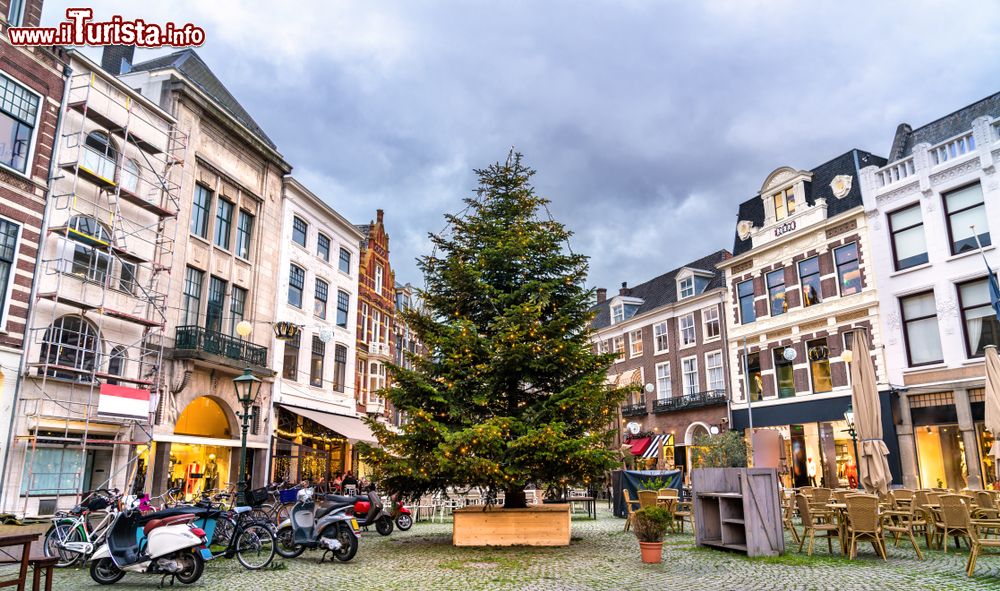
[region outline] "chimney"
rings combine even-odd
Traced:
[[[597,303],[599,304],[605,302],[607,299],[607,288],[598,288],[596,291]]]
[[[625,296],[630,295],[630,290],[627,286],[627,282],[622,282],[621,285],[619,292],[620,295]]]
[[[377,223],[382,224],[383,222],[383,217],[384,211],[381,209],[377,209]]]
[[[108,45],[103,48],[101,63],[101,68],[114,75],[126,74],[130,71],[133,62],[135,50],[135,45]]]

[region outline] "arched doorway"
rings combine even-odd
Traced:
[[[694,465],[692,454],[694,447],[694,442],[697,437],[710,435],[709,426],[703,422],[692,422],[685,431],[684,440],[685,446],[686,464],[689,468],[688,473],[699,466]]]
[[[208,396],[202,396],[189,403],[179,416],[175,424],[174,433],[180,435],[186,435],[226,439],[232,438],[233,429],[225,408],[213,398]]]
[[[203,396],[195,399],[186,406],[175,423],[174,434],[183,437],[183,441],[175,441],[170,445],[168,486],[181,488],[185,496],[193,497],[204,491],[229,488],[233,447],[219,444],[219,440],[232,440],[237,431],[235,415],[225,403],[209,396]],[[204,438],[203,444],[197,441]]]

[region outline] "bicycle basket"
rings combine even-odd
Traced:
[[[287,489],[279,491],[279,498],[280,502],[284,504],[291,503],[295,503],[297,499],[297,494],[299,490],[299,486],[294,488]]]
[[[259,506],[265,503],[269,498],[269,494],[266,488],[260,488],[258,489],[254,489],[246,492],[245,497],[247,505],[253,507]]]

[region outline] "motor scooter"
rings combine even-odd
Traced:
[[[386,536],[390,535],[393,529],[393,517],[387,513],[383,504],[378,494],[374,491],[370,491],[365,495],[355,495],[353,507],[354,514],[357,518],[358,522],[361,527],[368,527],[374,525],[377,532],[381,535]]]
[[[325,560],[327,553],[331,553],[335,559],[345,562],[351,560],[357,552],[360,529],[358,520],[347,513],[346,509],[351,507],[354,497],[343,497],[336,495],[314,495],[314,488],[304,488],[297,493],[296,503],[291,510],[289,518],[278,525],[276,550],[282,557],[291,558],[299,556],[307,549],[320,549],[324,551],[321,561]],[[330,501],[326,506],[318,506],[317,501]]]
[[[401,531],[406,531],[410,529],[414,522],[412,514],[410,509],[397,499],[394,497],[392,502],[393,506],[392,514],[396,527]]]
[[[128,572],[164,575],[161,583],[170,576],[184,584],[192,584],[202,576],[204,562],[200,550],[207,545],[206,532],[190,524],[196,517],[190,514],[175,515],[157,519],[145,520],[139,511],[133,508],[120,512],[111,527],[105,543],[91,557],[90,575],[98,584],[109,585],[118,581]]]

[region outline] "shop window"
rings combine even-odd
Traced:
[[[739,301],[740,315],[740,320],[742,324],[746,324],[754,322],[755,318],[754,295],[754,289],[753,280],[748,280],[738,284],[737,288]]]
[[[669,346],[667,326],[667,322],[661,322],[653,325],[654,347],[654,353],[657,354],[667,351]]]
[[[80,491],[82,474],[85,470],[86,454],[81,453],[79,448],[73,449],[63,446],[57,447],[40,447],[29,455],[30,461],[24,461],[23,476],[21,486],[21,494],[42,495],[74,494]]]
[[[851,244],[835,249],[834,254],[840,288],[840,296],[846,296],[862,292],[862,284],[857,243],[851,243]]]
[[[298,377],[298,362],[300,347],[300,339],[301,333],[297,333],[293,338],[284,342],[283,363],[283,378],[293,381],[297,381]]]
[[[760,354],[755,352],[750,354],[746,358],[746,367],[749,378],[749,388],[751,401],[757,401],[761,399],[763,391],[763,386],[762,373],[760,359]]]
[[[807,307],[817,304],[821,302],[821,285],[819,263],[819,257],[813,257],[800,262],[798,267],[802,297],[802,306]]]
[[[958,285],[959,299],[965,335],[966,351],[969,357],[983,357],[985,346],[1000,344],[1000,323],[991,305],[987,278]]]
[[[62,316],[47,328],[43,336],[40,354],[40,362],[61,368],[50,368],[47,374],[51,377],[81,381],[91,381],[87,373],[95,370],[98,356],[100,341],[97,329],[87,321],[77,316]]]
[[[917,203],[888,215],[888,220],[895,266],[896,270],[902,270],[929,262],[920,205]]]
[[[787,311],[787,304],[785,296],[785,289],[784,268],[771,272],[766,275],[770,312],[771,316],[777,316],[783,314]]]
[[[978,183],[944,194],[944,198],[952,255],[977,250],[977,240],[984,247],[990,245],[991,241],[981,185]],[[975,227],[977,234],[973,232],[972,225]]]
[[[904,331],[909,363],[912,366],[941,362],[943,358],[938,326],[937,314],[933,291],[906,297],[900,300]]]
[[[323,375],[325,355],[325,343],[317,336],[312,336],[312,348],[310,368],[310,385],[317,387],[323,387]]]
[[[795,392],[793,362],[785,359],[784,354],[786,347],[776,348],[773,352],[775,374],[778,396],[782,398],[795,397]]]
[[[832,391],[831,371],[829,357],[829,349],[824,339],[807,342],[807,355],[809,360],[811,377],[812,389],[813,393],[828,392]]]
[[[958,425],[926,425],[928,426],[914,426],[920,482],[922,488],[945,488],[960,490],[968,486],[968,474],[964,444]]]

